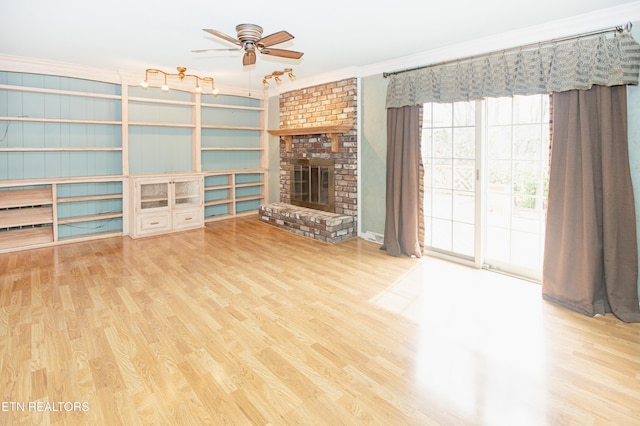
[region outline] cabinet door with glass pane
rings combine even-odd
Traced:
[[[169,209],[170,191],[170,181],[161,181],[155,182],[140,182],[137,189],[139,195],[136,209],[140,212],[152,211],[158,209]]]
[[[196,207],[202,205],[201,190],[202,186],[199,177],[194,179],[182,180],[173,180],[173,199],[174,207],[178,208],[185,207]]]

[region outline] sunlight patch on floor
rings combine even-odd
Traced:
[[[544,406],[545,372],[548,368],[540,288],[538,284],[493,272],[471,268],[435,258],[426,257],[383,292],[369,300],[384,309],[405,317],[420,326],[416,337],[419,344],[414,373],[415,379],[426,392],[433,393],[446,405],[473,418],[482,419],[489,424],[508,424],[516,418],[522,424],[535,424],[544,419],[546,410]],[[528,419],[533,423],[522,422]]]

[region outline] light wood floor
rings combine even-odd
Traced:
[[[433,259],[391,258],[374,243],[355,239],[334,246],[309,240],[246,217],[210,224],[205,229],[143,239],[116,238],[0,255],[0,424],[179,425],[187,424],[422,425],[480,424],[491,425],[637,424],[640,411],[640,324],[626,325],[610,315],[590,319],[542,301],[538,285],[485,271],[474,270]]]

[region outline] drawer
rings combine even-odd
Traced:
[[[173,228],[174,230],[195,228],[203,226],[204,222],[204,217],[203,212],[200,208],[196,210],[190,210],[184,211],[174,212],[173,217]]]
[[[137,226],[137,234],[146,234],[160,232],[167,232],[171,230],[170,216],[169,212],[164,214],[144,215],[138,215]]]

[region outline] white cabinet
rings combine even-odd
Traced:
[[[204,223],[203,200],[203,177],[199,175],[178,175],[174,176],[152,177],[132,177],[130,181],[133,203],[132,210],[131,237],[136,238],[146,236],[202,227]]]

